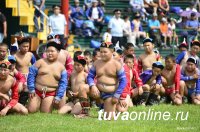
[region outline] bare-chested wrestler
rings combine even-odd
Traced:
[[[162,81],[163,86],[165,89],[165,95],[166,95],[168,100],[173,102],[173,104],[177,105],[181,105],[182,103],[182,98],[184,93],[179,91],[182,89],[184,89],[184,84],[186,84],[182,81],[180,81],[181,72],[180,67],[180,65],[176,64],[176,60],[174,55],[172,54],[170,54],[165,57],[165,68],[163,70],[161,75],[163,76]],[[162,91],[164,91],[163,89]]]
[[[190,101],[191,99],[191,102],[197,105],[200,105],[200,70],[196,67],[197,63],[197,61],[194,57],[190,57],[189,59],[188,57],[187,63],[185,69],[182,69],[181,74],[181,80],[185,81],[185,87],[184,92],[185,90],[185,96],[189,98]]]
[[[73,70],[73,60],[69,53],[68,54],[67,50],[65,50],[64,51],[63,46],[59,53],[58,60],[59,61],[64,65],[67,71],[68,78],[69,78]],[[60,42],[59,35],[57,35],[51,34],[47,36],[47,40],[49,40],[46,42],[55,42],[59,44],[60,44]]]
[[[126,74],[127,84],[120,97],[119,103],[117,105],[117,111],[122,112],[124,112],[128,110],[128,108],[133,106],[132,99],[133,98],[137,98],[140,94],[141,96],[143,92],[142,85],[142,81],[139,76],[137,71],[134,68],[134,59],[135,59],[133,55],[129,54],[124,57],[124,69]],[[134,89],[133,86],[135,83],[136,87]]]
[[[153,39],[149,38],[147,38],[143,40],[144,47],[145,53],[141,54],[138,59],[138,71],[140,75],[143,71],[147,70],[151,70],[152,68],[152,64],[160,59],[158,57],[156,54],[153,50],[154,46],[153,41]]]
[[[71,75],[69,85],[70,89],[68,90],[67,95],[69,98],[69,99],[68,103],[61,108],[58,112],[61,114],[63,114],[67,113],[71,111],[71,113],[76,115],[79,114],[89,114],[88,111],[89,113],[90,104],[87,98],[88,98],[86,93],[86,95],[83,95],[82,90],[87,91],[88,94],[89,92],[89,86],[86,82],[87,77],[87,73],[84,70],[84,68],[87,62],[86,61],[85,57],[82,55],[78,55],[75,53],[77,56],[74,57],[74,70]]]
[[[33,65],[29,68],[29,72],[28,77],[27,84],[29,91],[29,100],[28,109],[30,113],[38,112],[39,108],[41,112],[49,113],[53,111],[52,110],[53,105],[56,107],[61,108],[65,103],[65,94],[67,87],[67,73],[64,66],[56,59],[58,59],[59,51],[61,50],[61,46],[55,42],[49,42],[47,45],[47,49],[46,53],[47,57],[39,60]]]
[[[18,102],[19,97],[18,92],[18,83],[15,78],[9,75],[10,74],[10,70],[11,66],[10,62],[6,61],[2,62],[0,62],[0,114],[1,116],[5,116],[8,112],[13,111],[22,114],[28,114],[28,110],[22,105],[19,103]]]
[[[190,57],[194,57],[197,61],[197,67],[200,68],[200,57],[199,59],[198,54],[200,51],[200,42],[196,40],[192,42],[191,43],[191,50],[189,51],[184,51],[180,53],[176,59],[176,63],[182,65],[180,66],[184,68],[186,64],[187,59]]]
[[[139,102],[137,103],[141,104],[150,105],[158,104],[159,102],[158,95],[159,97],[162,86],[162,82],[161,73],[164,68],[163,64],[162,63],[158,61],[159,62],[154,62],[152,66],[152,70],[147,70],[143,72],[140,76],[143,82],[143,89],[144,93],[141,97],[140,95],[140,100],[138,100]]]
[[[104,112],[106,112],[108,118],[108,114],[110,118],[112,116],[113,116],[111,112],[115,112],[116,110],[116,104],[117,104],[122,93],[126,85],[126,77],[122,64],[116,60],[112,58],[114,50],[114,44],[105,42],[101,44],[100,48],[101,56],[101,60],[99,60],[95,61],[93,65],[88,74],[87,81],[90,87],[91,96],[97,99],[98,98],[100,98],[104,100]],[[94,78],[97,77],[97,81],[96,85],[94,82]]]
[[[36,61],[36,59],[34,55],[32,54],[34,53],[29,52],[30,42],[30,38],[25,37],[21,37],[23,38],[18,39],[19,50],[17,52],[14,56],[15,56],[16,60],[16,69],[20,72],[22,73],[26,80],[27,82],[27,78],[29,71],[29,69],[30,65],[35,63]],[[25,106],[27,102],[28,98],[28,92],[27,83],[24,83],[23,88],[23,89],[20,93],[19,102]]]

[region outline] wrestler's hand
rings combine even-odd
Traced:
[[[126,101],[124,100],[126,99],[121,99],[119,100],[120,106],[125,108],[127,105]]]
[[[0,111],[0,116],[5,116],[10,108],[7,106],[5,108]]]
[[[193,77],[196,81],[197,80],[199,76],[197,75],[199,74],[194,74]]]
[[[34,96],[35,98],[35,92],[33,93],[29,93],[29,97],[31,100]]]
[[[74,92],[72,93],[74,97],[78,97],[79,92]]]
[[[73,96],[73,92],[70,90],[68,90],[67,93],[67,97],[71,98]]]
[[[138,94],[141,95],[142,95],[143,91],[142,87],[139,87],[138,90]]]
[[[119,99],[114,97],[112,97],[112,104],[117,104]]]
[[[58,106],[60,101],[55,99],[55,97],[53,102],[57,109],[57,105]]]
[[[93,87],[92,85],[91,92],[92,97],[97,98],[99,97],[100,93],[97,87],[94,85]]]

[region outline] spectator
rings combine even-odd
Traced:
[[[132,6],[132,9],[134,13],[139,12],[142,17],[145,18],[146,10],[144,8],[144,1],[142,0],[130,0],[129,4]]]
[[[60,13],[60,8],[62,8],[58,5],[54,5],[52,6],[54,13],[54,14],[49,17],[49,21],[48,25],[49,23],[50,33],[54,32],[52,33],[54,34],[58,34],[58,36],[59,36],[62,47],[64,48],[65,42],[66,44],[65,38],[67,38],[67,34],[66,29],[67,24],[66,19],[64,15]]]
[[[195,5],[196,10],[198,5],[198,10],[200,13],[200,1],[198,0],[196,0]]]
[[[114,11],[114,15],[109,22],[108,27],[109,28],[111,29],[112,41],[112,42],[115,46],[118,41],[119,43],[120,49],[122,46],[125,47],[125,43],[123,43],[123,35],[124,25],[124,21],[120,18],[121,16],[121,10],[119,9],[115,9]]]
[[[185,30],[186,28],[187,17],[182,17],[180,22],[176,24],[178,25],[176,26],[180,29],[182,29],[182,31],[180,33],[180,38],[187,38],[188,34],[189,33]],[[182,40],[181,39],[181,41],[182,41]]]
[[[39,7],[39,10],[35,9],[34,14],[34,18],[33,19],[36,31],[37,32],[43,32],[44,28],[44,17],[40,12],[40,11],[44,12],[45,8],[45,0],[34,0],[33,3],[35,5]],[[38,19],[40,16],[40,27],[39,29]]]
[[[129,16],[124,16],[124,30],[123,35],[124,43],[127,43],[127,41],[131,34],[131,24],[129,18]]]
[[[95,26],[99,27],[99,32],[100,34],[103,28],[103,18],[104,14],[102,9],[99,7],[98,6],[98,2],[97,0],[93,0],[92,3],[92,7],[89,8],[86,12],[86,16],[89,20],[93,21]]]
[[[155,4],[153,0],[144,0],[144,5],[146,11],[148,11],[146,12],[150,14],[157,13],[158,4],[156,2]]]
[[[98,7],[101,7],[104,13],[106,11],[105,8],[105,1],[103,0],[98,0]]]
[[[159,15],[163,15],[161,16],[166,15],[167,15],[169,11],[170,7],[169,6],[168,0],[159,0],[158,3],[158,7]]]
[[[190,6],[186,8],[186,11],[189,11],[198,12],[196,8],[195,7],[195,2],[191,1],[193,2],[190,2]]]
[[[169,41],[170,47],[172,47],[172,40],[175,40],[176,44],[177,45],[174,45],[175,48],[178,47],[178,37],[175,30],[176,28],[176,20],[172,18],[169,18],[167,19],[168,23],[168,35],[170,39],[170,43]]]
[[[74,0],[74,6],[69,7],[71,8],[71,11],[70,20],[72,24],[72,29],[71,29],[74,34],[78,34],[75,32],[81,32],[80,30],[82,26],[84,21],[83,22],[84,12],[82,8],[81,8],[79,4],[79,0]]]
[[[84,10],[87,11],[87,9],[91,7],[92,5],[92,1],[94,0],[84,0]]]
[[[149,37],[153,39],[154,43],[156,46],[160,46],[161,39],[160,36],[160,23],[158,19],[157,21],[157,14],[154,13],[153,16],[153,18],[148,21],[149,35]]]
[[[146,32],[143,31],[142,24],[140,19],[141,17],[139,13],[138,12],[135,16],[135,17],[131,23],[132,36],[130,37],[132,38],[130,42],[129,40],[129,42],[133,43],[134,47],[138,48],[137,47],[139,46],[137,42],[136,43],[137,39],[139,41],[138,39],[142,36],[144,38],[146,38]]]
[[[167,38],[169,37],[168,32],[168,26],[166,18],[163,17],[160,25],[160,29],[161,35],[164,39],[164,41],[162,45],[166,47],[167,43]]]
[[[112,38],[112,37],[111,33],[110,35],[111,31],[109,27],[105,33],[104,33],[103,37],[103,41],[106,42],[111,42]]]
[[[0,11],[0,43],[2,43],[4,38],[8,37],[7,36],[7,23],[6,18],[2,12],[1,13],[1,8]]]
[[[191,17],[186,23],[186,29],[188,29],[188,42],[187,43],[189,44],[194,40],[198,33],[200,25],[199,21],[197,20],[196,13],[191,13]]]

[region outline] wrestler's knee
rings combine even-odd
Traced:
[[[173,101],[175,105],[181,105],[182,103],[182,99],[178,98],[175,98]]]
[[[28,109],[24,107],[23,108],[22,106],[21,111],[20,113],[24,115],[27,115],[28,113]]]
[[[198,100],[197,98],[193,100],[193,103],[196,105],[200,105],[200,100]]]
[[[150,86],[147,84],[146,84],[142,86],[144,92],[145,91],[150,91]]]

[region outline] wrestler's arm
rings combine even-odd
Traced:
[[[183,52],[179,53],[179,54],[176,59],[176,63],[179,64],[180,64],[186,53],[187,52]]]
[[[142,63],[141,56],[139,56],[138,61],[138,74],[141,74],[142,72]]]
[[[40,61],[42,60],[37,61],[34,65],[33,64],[30,68],[29,66],[29,72],[27,80],[27,86],[30,94],[31,93],[35,93],[35,85],[36,77],[38,73],[38,69],[40,65]]]
[[[14,83],[12,87],[11,86],[12,94],[11,99],[8,104],[7,106],[10,108],[13,108],[18,102],[19,97],[18,90],[18,82],[16,81],[14,81]]]
[[[175,92],[178,93],[180,88],[180,80],[181,76],[180,78],[181,74],[180,65],[176,64],[176,70],[174,82],[175,82]]]
[[[161,75],[158,75],[156,78],[156,84],[160,84],[159,85],[162,83],[162,79]]]
[[[118,61],[117,68],[117,76],[119,83],[118,87],[113,96],[118,99],[119,99],[123,91],[126,86],[127,82],[125,73],[124,69]]]
[[[193,76],[189,76],[185,75],[182,73],[181,74],[181,80],[186,81],[193,80],[194,79]]]
[[[137,71],[133,69],[132,71],[133,71],[134,82],[135,82],[138,88],[142,87],[143,84],[141,78],[140,79],[139,75]]]
[[[67,71],[68,78],[69,78],[73,70],[73,60],[69,54],[68,54],[65,65],[65,67]]]
[[[90,69],[87,77],[87,82],[90,88],[95,85],[94,79],[96,75],[96,69],[94,64]]]
[[[15,69],[14,70],[14,76],[18,82],[25,83],[26,81],[25,77],[18,71]]]
[[[195,94],[198,95],[200,95],[200,71],[198,69],[198,79],[196,81],[196,90]]]
[[[59,81],[59,84],[56,96],[55,95],[55,100],[59,101],[63,98],[64,94],[66,91],[68,82],[67,81],[67,71],[65,70],[63,70],[61,74],[61,77]]]

